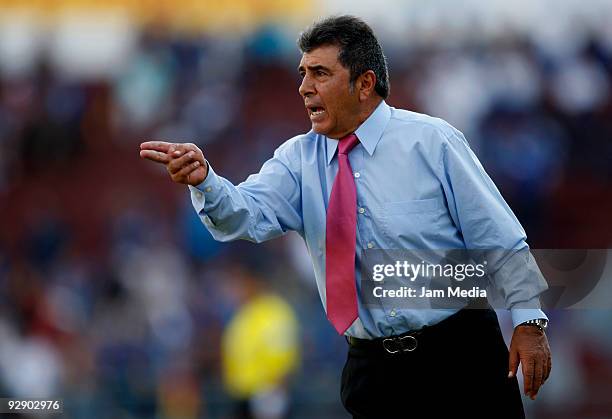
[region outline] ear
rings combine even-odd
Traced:
[[[364,101],[371,97],[375,93],[376,77],[375,73],[371,70],[369,70],[359,76],[356,82],[356,86],[359,94],[360,101]]]

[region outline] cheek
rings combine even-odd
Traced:
[[[336,99],[332,96],[333,97],[328,97],[326,101],[325,102],[325,106],[328,113],[328,116],[332,119],[333,119],[337,118],[338,114],[342,112],[341,106],[340,105]]]
[[[346,119],[347,114],[349,114],[349,111],[342,102],[335,102],[332,106],[330,114],[330,119],[335,123],[339,122],[337,121],[342,121]]]
[[[336,92],[336,94],[331,94],[327,96],[326,100],[326,104],[332,115],[336,118],[340,117],[345,114],[349,113],[351,108],[349,102],[342,92]]]

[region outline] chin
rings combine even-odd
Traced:
[[[329,132],[329,127],[324,126],[326,125],[318,124],[312,124],[312,129],[316,134],[323,135],[327,135]]]

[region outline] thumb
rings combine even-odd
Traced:
[[[515,376],[517,372],[519,364],[519,355],[517,351],[513,348],[511,346],[509,354],[509,369],[508,378],[511,378]]]

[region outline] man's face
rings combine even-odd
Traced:
[[[303,79],[298,91],[303,98],[314,131],[319,134],[325,135],[330,138],[340,139],[357,128],[360,102],[358,94],[350,88],[350,72],[338,60],[339,47],[334,45],[325,45],[317,48],[308,53],[304,53],[300,62],[298,70]]]

